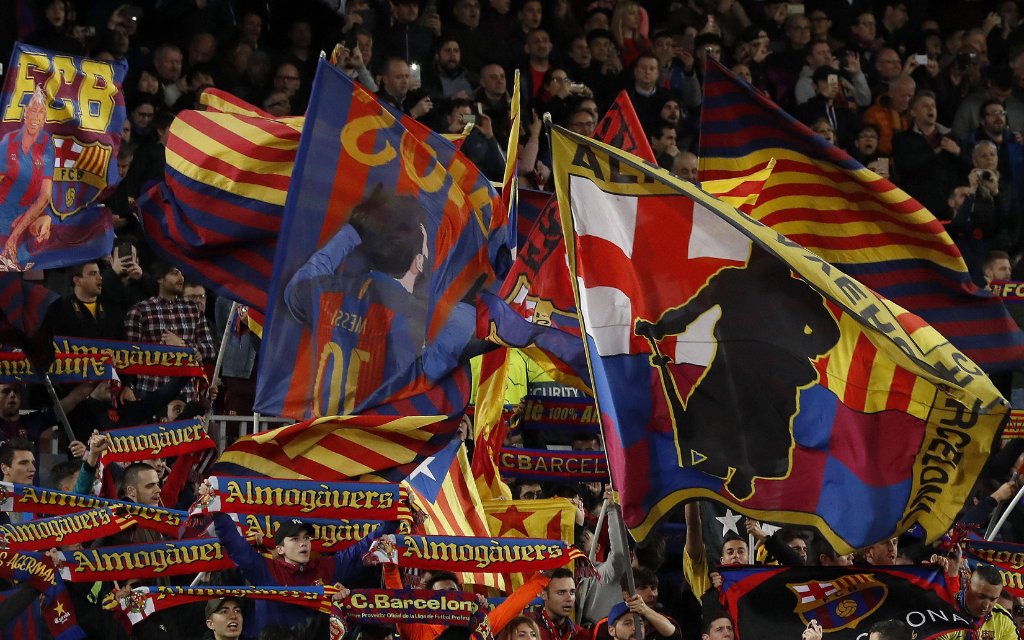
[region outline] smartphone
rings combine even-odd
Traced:
[[[926,65],[928,61],[928,56],[925,54],[915,54],[914,58],[918,65]]]
[[[461,124],[476,124],[476,115],[472,114],[463,114],[460,118]]]
[[[431,17],[438,14],[438,10],[436,4],[433,3],[429,3],[424,7],[423,14],[424,17]]]
[[[481,102],[477,102],[475,103],[477,114],[482,115],[480,116],[484,115],[484,110]]]
[[[791,4],[793,3],[787,5],[787,14],[792,15],[796,14],[799,15],[803,15],[805,12],[805,6],[802,4]]]
[[[119,241],[114,248],[114,256],[116,260],[123,261],[127,260],[131,261],[133,253],[133,246],[131,242],[127,241]]]
[[[415,62],[409,65],[410,73],[410,79],[417,81],[421,81],[421,76],[420,65]]]

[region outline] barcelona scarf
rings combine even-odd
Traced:
[[[366,564],[394,564],[405,568],[420,569],[498,573],[533,572],[562,567],[574,561],[585,566],[588,562],[585,554],[561,540],[553,540],[526,538],[480,538],[474,537],[399,535],[388,534],[380,537],[373,543],[363,559]],[[583,572],[589,572],[589,567],[585,567]]]
[[[0,548],[18,551],[33,551],[50,549],[55,547],[79,544],[117,534],[135,524],[134,518],[125,515],[116,508],[104,507],[55,517],[28,521],[23,523],[0,525]]]
[[[360,541],[382,525],[382,521],[370,520],[336,519],[318,519],[303,519],[304,523],[312,528],[310,543],[312,551],[319,553],[332,553],[344,550]],[[247,536],[254,531],[258,531],[265,540],[273,540],[281,523],[289,518],[252,514],[229,514],[232,519],[236,521],[242,535]],[[403,522],[401,526],[408,529],[408,522]]]
[[[60,576],[65,580],[73,582],[104,582],[133,579],[147,579],[228,569],[235,566],[216,538],[198,538],[182,540],[106,547],[58,552]]]
[[[324,483],[309,481],[277,480],[257,478],[212,476],[208,480],[211,491],[197,500],[190,510],[190,516],[210,513],[261,514],[290,517],[306,517],[314,513],[321,518],[350,518],[394,521],[403,516],[410,517],[405,490],[396,484],[376,483]]]
[[[134,518],[137,526],[176,538],[188,515],[182,511],[78,494],[7,482],[0,482],[0,512],[23,512],[56,515],[63,515],[103,507],[121,507],[124,513]]]
[[[977,540],[963,540],[962,544],[964,555],[972,567],[980,563],[994,565],[999,571],[1003,580],[1003,587],[1016,597],[1024,596],[1024,544],[1017,544],[1004,542]]]
[[[498,469],[502,474],[516,477],[547,481],[574,481],[586,482],[607,480],[609,476],[607,459],[603,451],[570,451],[546,450],[502,447],[499,452]]]
[[[488,640],[493,637],[486,614],[476,595],[462,592],[409,589],[389,590],[376,589],[372,590],[354,590],[340,603],[334,602],[331,614],[331,639],[342,638],[347,634],[347,620],[354,620],[364,624],[393,625],[397,623],[408,623],[465,627],[470,627],[474,640]]]
[[[54,346],[57,352],[75,355],[104,355],[112,359],[115,369],[122,374],[181,377],[206,377],[201,361],[192,348],[148,343],[133,343],[118,341],[59,336],[54,338]]]
[[[104,433],[111,437],[111,444],[101,457],[101,462],[105,465],[113,462],[126,463],[156,458],[168,458],[203,450],[216,448],[216,444],[206,432],[202,419],[197,418],[191,420],[136,426],[126,428],[109,430]]]
[[[78,383],[86,381],[103,381],[117,379],[112,359],[105,355],[77,355],[58,353],[47,371],[50,381],[55,384],[62,383]],[[28,355],[22,352],[0,352],[0,383],[13,384],[22,384],[39,383],[43,381],[43,376],[36,372],[31,363]]]
[[[57,584],[58,576],[52,561],[44,553],[5,551],[0,551],[0,578],[13,582],[29,582],[38,590],[43,592]]]
[[[1024,282],[1010,281],[999,281],[995,280],[989,283],[989,289],[993,296],[999,297],[1006,303],[1017,303],[1024,302]]]
[[[297,587],[261,587],[251,586],[199,587],[164,587],[136,587],[125,599],[117,600],[111,592],[104,602],[104,607],[110,609],[119,605],[133,625],[158,612],[178,606],[220,598],[230,597],[276,601],[301,606],[323,613],[329,613],[331,609],[331,598],[338,590],[333,586]]]
[[[520,427],[529,429],[570,431],[574,433],[600,433],[600,423],[596,405],[592,398],[552,398],[535,395],[528,395],[523,398],[524,406]]]

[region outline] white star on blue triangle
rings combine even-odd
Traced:
[[[410,486],[421,496],[429,502],[435,502],[438,494],[461,445],[461,441],[457,437],[434,455],[427,458],[408,476],[407,480]]]

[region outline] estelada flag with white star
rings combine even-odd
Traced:
[[[920,524],[930,542],[947,531],[977,478],[1009,406],[981,370],[924,321],[882,297],[791,240],[667,172],[602,143],[556,127],[552,134],[555,184],[575,294],[577,298],[612,477],[622,499],[624,522],[637,540],[643,540],[659,520],[683,500],[708,497],[742,513],[770,522],[816,527],[841,554],[866,546]]]
[[[401,485],[408,488],[417,506],[428,516],[422,525],[423,533],[434,536],[456,536],[485,537],[490,535],[477,487],[473,481],[464,447],[460,439],[454,437],[450,443],[435,454],[425,459]],[[506,583],[500,574],[476,572],[465,572],[460,575],[461,583],[491,587],[504,591]]]

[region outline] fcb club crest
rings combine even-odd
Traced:
[[[74,136],[53,135],[54,155],[54,168],[51,207],[55,214],[65,219],[92,203],[108,185],[107,172],[113,152],[112,146],[98,141],[83,142]]]
[[[794,611],[806,626],[811,620],[817,620],[825,632],[851,628],[856,628],[857,624],[876,611],[884,602],[888,594],[888,587],[876,579],[873,574],[853,574],[839,577],[833,580],[815,580],[799,583],[787,583],[787,587],[796,595],[797,603]]]

